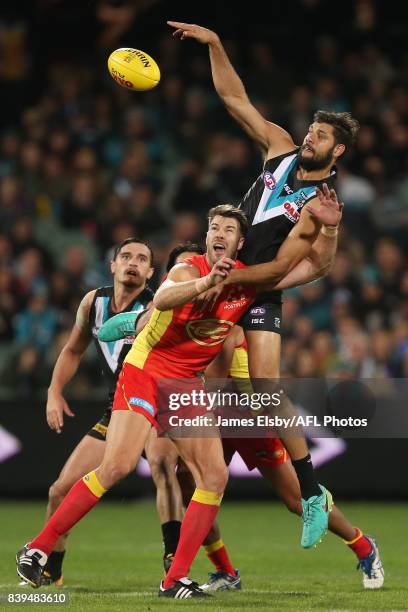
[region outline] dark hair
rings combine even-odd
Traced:
[[[180,254],[185,252],[194,253],[205,254],[205,249],[199,245],[191,242],[186,242],[188,243],[180,244],[177,246],[170,252],[166,268],[167,272],[169,272],[171,268],[175,265],[175,261]]]
[[[218,216],[233,218],[237,220],[239,224],[242,236],[245,237],[249,229],[248,220],[244,212],[240,209],[230,204],[224,204],[211,208],[208,214],[208,219],[210,223],[216,215],[220,215]]]
[[[351,113],[347,112],[334,112],[319,110],[314,115],[314,121],[320,123],[327,123],[333,127],[334,136],[336,144],[343,144],[347,147],[351,146],[355,143],[356,137],[360,127],[360,125],[358,121],[352,117]]]
[[[134,243],[138,244],[142,244],[146,246],[148,249],[150,253],[150,266],[153,267],[154,263],[154,258],[152,249],[149,244],[145,241],[134,237],[131,237],[124,240],[114,248],[113,260],[115,261],[118,255],[124,246]]]

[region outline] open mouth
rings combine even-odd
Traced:
[[[216,254],[219,255],[224,255],[226,248],[222,243],[216,242],[215,244],[214,242],[213,248]]]
[[[314,150],[308,145],[304,145],[303,150],[303,151],[307,151],[313,153],[314,153]]]
[[[126,275],[130,276],[137,277],[139,276],[138,272],[135,270],[127,270],[126,273]]]

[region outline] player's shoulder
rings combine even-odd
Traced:
[[[276,168],[280,163],[288,158],[295,159],[299,152],[300,147],[293,145],[292,147],[288,147],[288,149],[283,151],[277,151],[276,154],[273,150],[269,150],[264,162],[264,169],[269,169],[266,167],[272,165]]]
[[[167,280],[178,282],[182,282],[202,275],[208,272],[205,267],[205,263],[201,259],[202,256],[192,256],[177,264],[172,267],[162,280],[161,285]]]
[[[205,254],[201,255],[194,255],[190,256],[172,268],[172,270],[189,270],[191,271],[197,268],[200,274],[207,274],[210,269],[207,259]]]
[[[94,294],[94,296],[99,296],[103,297],[105,296],[109,296],[113,293],[113,289],[114,289],[113,285],[108,285],[106,286],[101,286],[89,292]]]

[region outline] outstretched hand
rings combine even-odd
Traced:
[[[167,21],[168,25],[176,29],[173,33],[173,38],[179,38],[183,40],[187,38],[192,38],[203,44],[210,44],[216,42],[218,39],[218,35],[213,31],[195,24],[187,24],[182,22],[172,21]]]
[[[324,226],[331,227],[336,227],[340,224],[344,203],[338,201],[337,195],[335,189],[329,189],[326,183],[324,183],[321,190],[318,186],[316,189],[316,194],[319,199],[320,205],[318,209],[310,205],[306,205],[305,209]]]

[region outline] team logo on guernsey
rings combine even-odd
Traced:
[[[263,180],[266,187],[270,190],[274,190],[276,186],[276,181],[272,173],[266,170],[263,174]]]
[[[213,346],[222,343],[231,330],[234,324],[231,321],[215,319],[197,319],[188,322],[186,325],[186,332],[190,339],[202,346]]]

